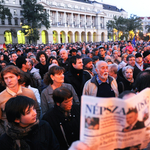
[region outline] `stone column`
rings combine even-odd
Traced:
[[[56,23],[58,27],[58,11],[56,11]]]
[[[65,38],[66,43],[68,43],[68,33],[67,31]]]
[[[73,21],[74,17],[73,19],[73,13],[71,13],[71,26],[74,27]]]
[[[75,35],[76,34],[72,33],[72,42],[75,43]]]
[[[60,43],[60,33],[58,33],[58,43]]]
[[[87,26],[86,23],[87,23],[86,20],[86,14],[84,17],[84,22],[85,28]]]
[[[66,12],[64,12],[64,16],[63,19],[64,17],[63,21],[65,28],[66,26]]]
[[[78,19],[79,29],[80,27],[80,14],[78,14]]]

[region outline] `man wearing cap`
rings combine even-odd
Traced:
[[[87,72],[88,72],[91,77],[91,79],[94,75],[93,71],[91,70],[93,70],[93,66],[92,59],[87,57],[88,58],[84,58],[83,61],[83,70]]]

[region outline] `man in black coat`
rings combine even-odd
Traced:
[[[145,127],[145,126],[143,121],[139,121],[137,120],[138,118],[138,113],[137,108],[129,108],[129,109],[126,116],[126,122],[130,125],[123,129],[123,132],[128,132],[134,130],[141,129]]]
[[[47,112],[45,114],[42,119],[42,120],[46,120],[49,123],[53,130],[57,138],[60,145],[61,150],[67,150],[72,143],[73,142],[77,140],[79,140],[79,136],[80,118],[80,110],[79,105],[71,105],[73,104],[72,102],[73,96],[72,98],[72,93],[68,88],[64,87],[62,87],[55,89],[53,92],[53,99],[55,103],[55,106]]]
[[[87,80],[91,79],[91,76],[85,71],[83,71],[83,64],[81,56],[77,56],[79,55],[75,56],[72,56],[70,59],[70,69],[67,73],[66,71],[64,81],[66,83],[70,83],[74,88],[78,96],[78,97],[80,101],[81,97],[84,85]]]

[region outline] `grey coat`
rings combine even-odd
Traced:
[[[52,87],[51,86],[50,84],[49,86],[42,91],[41,96],[41,104],[42,114],[44,115],[48,110],[54,106],[54,102],[52,97],[53,91]],[[79,100],[77,95],[72,85],[71,84],[63,83],[62,82],[62,86],[65,87],[69,88],[72,92],[73,96],[73,103],[79,104]]]

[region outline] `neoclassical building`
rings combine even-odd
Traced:
[[[37,41],[39,44],[44,43],[72,43],[81,41],[82,42],[88,42],[90,41],[95,42],[104,41],[104,42],[108,41],[108,35],[107,31],[106,24],[108,20],[112,20],[114,16],[127,18],[128,14],[125,10],[119,9],[115,6],[91,0],[55,0],[37,0],[37,4],[38,3],[44,6],[44,10],[49,14],[50,26],[49,30],[44,27],[39,29],[40,35],[40,39]],[[8,44],[13,42],[14,43],[25,43],[25,37],[23,33],[21,33],[21,27],[24,22],[22,14],[21,4],[23,3],[23,0],[5,0],[5,4],[10,10],[13,16],[11,20],[6,19],[4,20],[0,20],[0,43],[4,43]],[[14,28],[17,32],[17,36],[16,39],[10,31]]]
[[[150,25],[150,17],[140,17],[141,21],[142,20],[143,34],[145,35],[149,35],[150,37],[150,33],[147,33],[147,29],[145,29],[146,25]]]

